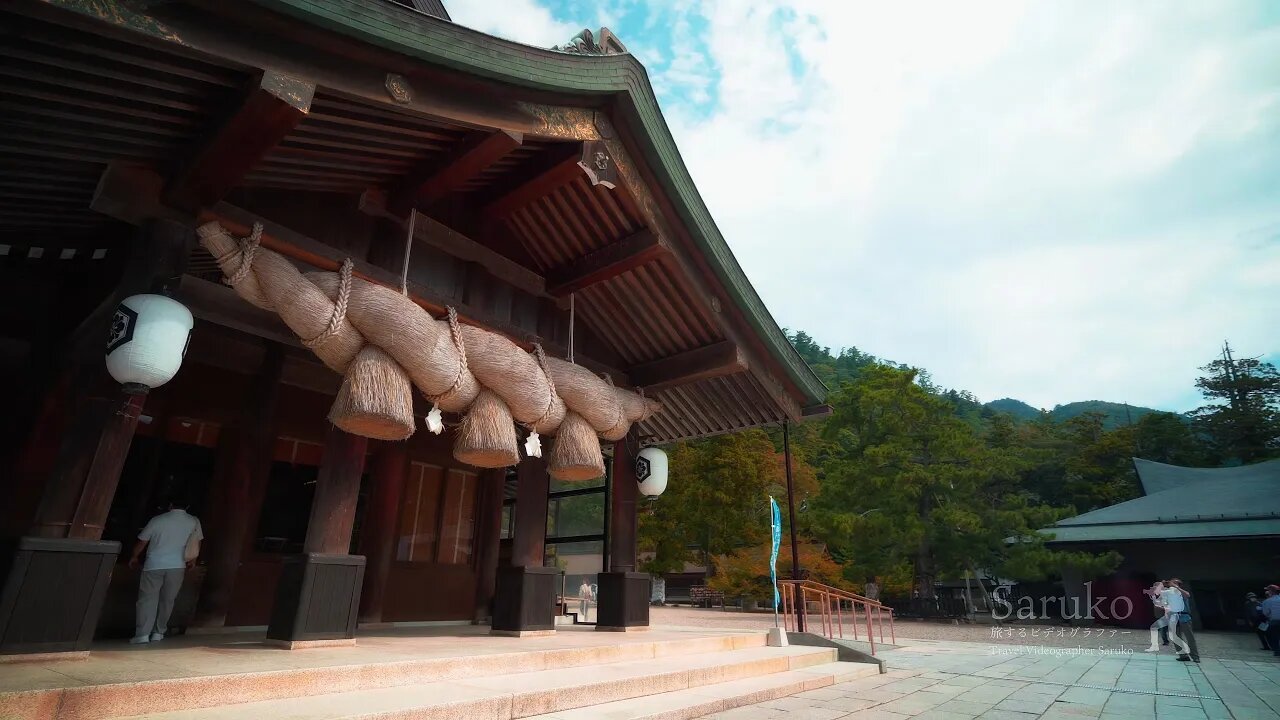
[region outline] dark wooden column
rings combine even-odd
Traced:
[[[274,419],[283,365],[283,348],[272,343],[266,348],[261,365],[242,403],[237,425],[224,431],[221,435],[211,488],[208,518],[205,523],[207,572],[200,604],[200,624],[220,626],[224,624],[241,558],[259,519],[264,488],[269,477],[275,437]]]
[[[267,642],[292,649],[318,642],[353,644],[365,568],[365,557],[349,554],[360,486],[368,443],[367,438],[346,433],[334,427],[327,435],[302,554],[287,558],[283,565],[267,633]]]
[[[612,494],[610,506],[610,556],[608,560],[608,570],[614,572],[631,572],[636,570],[637,550],[637,506],[638,488],[635,467],[635,457],[639,447],[634,429],[625,439],[614,443]]]
[[[395,552],[397,525],[403,491],[408,476],[410,459],[407,442],[379,442],[373,452],[372,487],[359,545],[360,552],[365,555],[367,564],[360,604],[360,621],[377,622],[382,620],[384,594]]]
[[[637,505],[638,489],[634,463],[640,445],[634,428],[625,439],[614,444],[614,451],[610,506],[608,571],[598,575],[599,595],[599,608],[597,616],[597,630],[622,631],[647,627],[649,622],[650,577],[645,573],[637,572]]]
[[[478,500],[478,518],[476,538],[477,550],[475,556],[475,567],[477,579],[476,601],[473,622],[481,622],[491,616],[491,606],[495,590],[501,540],[502,512],[507,469],[495,469],[482,472],[480,476],[480,496]]]
[[[143,388],[121,388],[106,372],[104,358],[107,333],[120,301],[132,294],[176,289],[195,237],[191,226],[171,221],[152,221],[143,226],[130,243],[113,243],[129,254],[117,281],[100,303],[60,345],[58,379],[54,384],[70,420],[58,434],[30,433],[28,441],[49,442],[48,448],[30,448],[38,452],[24,454],[22,472],[32,471],[31,460],[52,460],[31,527],[30,536],[18,539],[11,556],[0,560],[5,576],[0,595],[0,653],[86,651],[93,635],[121,543],[100,541],[146,395]],[[53,458],[44,451],[56,446]]]
[[[61,439],[56,465],[48,478],[30,535],[49,538],[100,539],[145,398],[145,390],[138,388],[125,389],[111,379],[105,368],[105,338],[119,302],[133,294],[175,288],[185,266],[194,235],[190,226],[181,223],[156,220],[141,227],[130,250],[130,258],[116,287],[68,338],[65,355],[68,399],[74,409],[72,419]]]
[[[517,467],[517,491],[511,565],[542,567],[544,560],[547,514],[550,477],[547,472],[545,458],[525,458]]]
[[[545,460],[541,458],[523,458],[517,468],[517,492],[511,565],[498,568],[491,628],[494,634],[520,635],[554,632],[554,600],[558,587],[559,570],[543,566],[550,477],[547,473]]]
[[[362,473],[363,475],[368,438],[347,433],[335,427],[331,427],[326,439],[304,544],[304,551],[310,553],[348,554],[350,546]]]

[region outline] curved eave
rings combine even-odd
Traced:
[[[828,389],[798,355],[746,277],[696,189],[663,116],[644,67],[631,55],[585,56],[546,50],[512,42],[418,13],[406,13],[388,3],[367,3],[356,0],[254,0],[257,4],[300,21],[439,66],[525,88],[588,97],[611,97],[619,102],[618,108],[632,117],[644,131],[636,136],[641,150],[696,245],[743,316],[774,359],[785,369],[788,379],[804,395],[804,407],[819,406],[825,399]]]

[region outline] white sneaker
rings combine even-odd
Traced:
[[[166,637],[163,633],[153,632],[150,636],[150,642],[157,642],[162,640]]]
[[[1161,650],[1157,647],[1155,648],[1149,648],[1144,650],[1144,652],[1149,653],[1157,653]]]
[[[142,635],[141,636],[137,636],[130,639],[130,644],[145,644],[151,641],[148,635]]]

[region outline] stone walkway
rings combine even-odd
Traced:
[[[880,653],[888,669],[888,673],[713,715],[724,720],[907,720],[947,720],[979,717],[997,720],[1079,720],[1090,717],[1111,720],[1280,720],[1280,664],[1263,657],[1255,661],[1207,658],[1200,664],[1178,662],[1172,654],[1148,655],[1013,644],[1002,640],[991,644],[917,641]]]

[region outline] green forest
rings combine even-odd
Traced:
[[[927,371],[880,359],[850,347],[834,354],[802,331],[788,335],[794,347],[829,387],[830,417],[790,427],[801,571],[814,580],[858,591],[866,580],[875,576],[887,594],[933,596],[935,581],[980,575],[1025,581],[1054,579],[1064,566],[1079,568],[1087,577],[1108,574],[1122,559],[1115,553],[1097,555],[1051,551],[1039,530],[1066,517],[1138,497],[1141,491],[1131,460],[1136,457],[1167,463],[1203,467],[1251,463],[1280,456],[1280,375],[1270,363],[1232,357],[1228,349],[1203,367],[1197,384],[1205,406],[1184,415],[1091,400],[1040,412],[1011,399],[984,404],[969,392],[935,386]],[[780,499],[786,523],[783,433],[779,426],[669,446],[670,480],[665,494],[642,505],[639,538],[647,572],[678,572],[687,561],[716,569],[710,584],[737,598],[767,596],[768,494]],[[788,553],[781,553],[779,573],[790,573]]]

